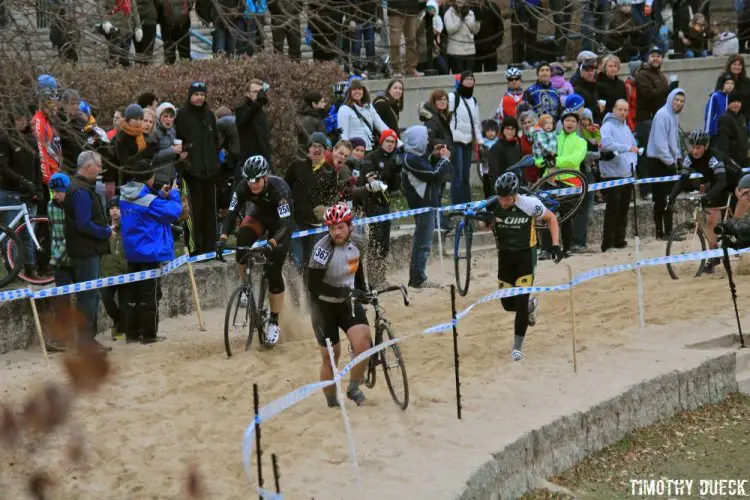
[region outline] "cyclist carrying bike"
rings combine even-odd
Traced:
[[[353,232],[353,214],[346,204],[340,203],[327,209],[323,220],[329,231],[314,247],[309,264],[308,286],[311,297],[311,316],[312,324],[320,349],[322,360],[320,375],[321,382],[333,379],[333,371],[325,340],[330,339],[334,352],[334,360],[337,366],[340,355],[339,328],[346,333],[356,356],[370,348],[371,343],[370,328],[361,299],[366,290],[364,271],[361,260],[365,246],[361,238]],[[360,387],[364,379],[367,362],[363,362],[352,368],[350,381],[346,393],[347,397],[360,406],[366,399]],[[335,385],[323,389],[329,407],[338,407]]]
[[[220,239],[217,245],[217,253],[222,252],[227,243],[228,237],[233,231],[238,214],[245,214],[237,233],[237,246],[251,246],[262,236],[267,233],[265,247],[268,263],[265,270],[267,279],[271,314],[265,333],[266,345],[276,345],[280,336],[279,315],[283,309],[285,285],[282,274],[282,267],[288,253],[292,232],[292,212],[291,191],[287,183],[281,178],[270,175],[270,167],[266,159],[259,154],[247,159],[242,169],[243,179],[237,184],[226,216],[222,226]],[[245,266],[241,263],[238,267],[240,282],[245,276]],[[239,264],[247,252],[237,251],[236,258]],[[243,297],[242,305],[247,304],[247,297]],[[246,212],[245,205],[251,203]]]
[[[730,159],[724,155],[709,148],[710,137],[704,130],[696,129],[689,134],[690,151],[682,161],[681,178],[675,185],[668,199],[668,210],[673,210],[675,201],[682,191],[691,189],[692,185],[690,174],[697,173],[703,176],[703,180],[709,187],[708,191],[701,199],[701,205],[707,210],[706,227],[706,233],[710,250],[718,247],[716,235],[713,230],[721,219],[721,207],[726,206],[728,196],[734,192],[742,175],[741,169]],[[705,266],[704,272],[710,274],[719,262],[719,258],[708,260]]]
[[[560,244],[560,231],[556,216],[536,197],[519,194],[520,180],[514,172],[506,172],[499,177],[495,183],[495,191],[497,195],[487,206],[488,222],[494,234],[498,253],[498,288],[529,287],[533,285],[537,256],[536,219],[543,219],[548,225],[552,241],[552,251],[555,263],[559,263],[564,256]],[[523,360],[522,346],[527,328],[536,324],[539,312],[538,299],[527,294],[503,298],[501,302],[505,311],[515,311],[514,340],[511,356],[514,361]]]

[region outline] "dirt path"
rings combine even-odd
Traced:
[[[638,332],[634,273],[630,272],[596,279],[576,288],[579,374],[572,374],[568,294],[557,293],[541,296],[541,320],[528,334],[523,363],[510,361],[513,317],[496,302],[481,305],[459,324],[464,420],[456,420],[451,334],[413,337],[403,344],[411,392],[411,405],[404,414],[394,406],[381,377],[368,406],[350,409],[364,491],[361,495],[353,480],[340,413],[328,409],[318,394],[264,424],[263,439],[268,449],[266,475],[270,479],[270,451],[279,454],[282,470],[282,486],[287,498],[453,498],[474,469],[521,434],[556,417],[610,397],[642,379],[706,359],[708,352],[681,349],[682,345],[733,331],[730,296],[723,271],[695,280],[671,281],[663,267],[644,269],[648,330]],[[208,332],[197,332],[194,316],[165,320],[160,328],[169,341],[147,347],[116,345],[112,357],[116,370],[114,381],[99,394],[81,403],[76,412],[85,424],[90,468],[87,472],[69,470],[56,450],[44,453],[40,462],[49,466],[57,478],[60,498],[96,499],[173,498],[179,494],[188,465],[195,462],[206,479],[210,498],[245,499],[253,495],[252,484],[244,475],[241,458],[241,437],[252,416],[252,382],[260,384],[262,404],[317,379],[318,355],[307,316],[290,312],[282,316],[285,341],[270,352],[251,352],[226,360],[221,339],[224,311],[214,310],[205,312]],[[384,299],[388,315],[402,336],[450,319],[450,302],[447,290],[412,291],[412,307],[404,308],[397,296]],[[37,352],[19,352],[0,357],[1,400],[15,403],[45,380],[61,376],[56,363],[46,369]],[[483,256],[476,265],[470,296],[459,299],[459,309],[496,288],[494,260]],[[590,268],[635,260],[629,252],[578,256],[568,261],[577,273]],[[537,270],[537,284],[555,285],[567,281],[567,268],[544,261]],[[3,455],[1,477],[28,474],[28,466]],[[663,255],[663,245],[649,243],[644,256]],[[750,296],[750,285],[740,281],[738,292],[743,302]],[[440,279],[437,262],[430,269],[432,279]],[[398,272],[390,280],[405,281],[405,272]]]

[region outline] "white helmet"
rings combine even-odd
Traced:
[[[507,79],[508,80],[516,78],[522,78],[522,72],[520,68],[513,66],[509,66],[505,73],[506,80]]]

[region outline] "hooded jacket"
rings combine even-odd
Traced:
[[[244,102],[236,110],[235,117],[235,121],[238,133],[240,146],[240,160],[244,162],[249,157],[255,155],[263,155],[270,163],[272,150],[270,140],[270,134],[271,128],[264,108],[265,102],[261,99],[257,98],[253,100],[245,98]]]
[[[627,124],[627,120],[619,121],[613,113],[609,113],[605,116],[601,131],[601,152],[607,152],[618,153],[615,157],[610,160],[601,160],[599,164],[600,173],[603,178],[623,178],[632,176],[632,168],[636,164],[638,159],[637,154],[628,150],[637,145],[636,139]]]
[[[658,110],[663,106],[670,89],[670,85],[668,80],[661,70],[661,68],[655,69],[648,65],[648,63],[644,63],[637,72],[635,77],[637,93],[636,110],[636,114],[635,118],[636,122],[640,122],[653,119]]]
[[[174,241],[171,224],[177,222],[182,212],[182,207],[179,190],[173,188],[169,193],[168,198],[163,197],[141,182],[131,181],[120,189],[121,229],[125,255],[128,262],[143,263],[156,263],[169,261],[174,259]]]
[[[428,129],[424,126],[413,126],[406,130],[402,136],[404,147],[401,176],[403,192],[408,204],[411,209],[440,206],[440,188],[446,175],[453,167],[448,159],[428,156]]]
[[[175,179],[176,169],[175,162],[179,160],[179,155],[172,150],[176,137],[176,133],[174,125],[168,129],[164,128],[161,123],[161,116],[167,109],[171,109],[176,116],[176,109],[171,103],[161,103],[156,110],[156,120],[153,137],[155,142],[158,147],[158,151],[153,158],[153,163],[154,167],[161,167],[155,173],[155,182],[158,184],[170,184]]]
[[[454,150],[452,133],[450,127],[450,118],[445,119],[431,106],[427,102],[420,104],[419,111],[419,119],[428,130],[428,147],[431,152],[436,144],[444,144],[453,152]]]
[[[721,91],[716,91],[711,94],[706,104],[704,114],[704,130],[711,136],[716,136],[719,130],[718,125],[719,117],[727,110],[728,95],[720,90]]]
[[[685,95],[684,89],[678,88],[669,93],[665,104],[659,109],[654,117],[650,131],[646,153],[649,158],[657,159],[666,165],[674,168],[677,162],[682,156],[680,145],[679,130],[679,114],[674,112],[672,104],[675,97],[679,94]],[[640,98],[640,88],[639,90],[639,100]]]
[[[552,87],[551,83],[544,84],[538,81],[527,88],[523,95],[523,100],[527,102],[536,113],[540,116],[543,114],[550,114],[556,121],[560,118],[562,111],[562,107],[559,93]]]
[[[575,92],[584,98],[584,107],[591,110],[594,123],[600,124],[601,122],[602,116],[599,109],[598,102],[600,99],[596,80],[592,82],[588,81],[581,77],[576,82],[573,87]]]
[[[183,149],[188,153],[185,174],[199,180],[203,180],[212,178],[219,173],[218,150],[218,136],[216,130],[216,120],[207,103],[199,107],[193,106],[189,101],[178,111],[175,121],[176,137],[183,141]]]
[[[367,216],[382,215],[390,212],[390,199],[400,191],[401,183],[402,157],[396,149],[390,153],[378,148],[364,158],[356,183],[358,187],[364,187],[371,178],[384,182],[388,187],[386,192],[371,193],[365,190],[361,194],[361,200],[356,200],[361,203]]]
[[[298,143],[302,151],[307,152],[311,135],[316,132],[320,132],[327,136],[327,131],[324,120],[326,116],[326,110],[314,109],[311,105],[303,100],[297,111],[297,131]]]
[[[450,6],[443,17],[447,39],[447,54],[455,56],[467,56],[474,55],[476,51],[474,40],[476,35],[480,29],[480,23],[476,18],[473,7],[464,17],[459,13],[456,7]]]
[[[449,108],[452,112],[452,116],[450,122],[450,127],[452,134],[453,142],[466,145],[471,144],[475,141],[481,144],[483,141],[483,136],[481,132],[481,118],[477,100],[474,96],[467,98],[462,96],[456,92],[451,92],[449,95]]]

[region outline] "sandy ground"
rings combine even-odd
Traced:
[[[698,279],[671,281],[664,266],[644,269],[647,329],[639,332],[634,272],[595,279],[575,289],[579,374],[572,374],[569,298],[567,292],[542,295],[540,323],[528,332],[523,363],[510,361],[513,317],[494,302],[480,306],[459,324],[464,420],[456,419],[451,333],[413,337],[403,344],[412,399],[407,412],[395,408],[380,372],[377,386],[368,393],[368,406],[349,408],[361,475],[361,493],[354,479],[339,410],[328,409],[319,393],[263,424],[266,487],[272,483],[270,452],[278,454],[282,471],[281,484],[286,498],[325,499],[348,498],[453,498],[473,471],[496,452],[528,430],[561,415],[604,400],[644,378],[705,358],[707,352],[681,349],[684,344],[736,331],[724,270]],[[196,464],[205,479],[209,498],[252,498],[256,479],[249,481],[244,474],[241,457],[242,434],[252,417],[252,383],[260,384],[262,404],[317,379],[318,354],[307,316],[289,311],[282,317],[285,340],[272,351],[259,352],[256,348],[227,360],[222,341],[224,310],[206,311],[208,331],[199,333],[194,316],[165,320],[160,329],[169,341],[150,346],[116,344],[111,356],[117,373],[104,390],[79,402],[75,411],[85,430],[88,468],[76,469],[66,465],[59,438],[36,455],[36,463],[49,468],[57,480],[56,498],[101,499],[180,498],[189,464]],[[62,376],[56,361],[46,368],[38,352],[17,352],[0,357],[1,400],[15,404],[44,381]],[[411,291],[412,306],[405,309],[396,296],[383,299],[389,318],[402,336],[451,319],[448,290]],[[0,452],[0,498],[20,498],[17,479],[30,471],[29,460]],[[495,262],[490,255],[477,260],[470,295],[459,299],[459,310],[495,288]],[[595,267],[634,260],[632,249],[615,253],[582,255],[567,260],[576,273]],[[543,261],[537,269],[537,284],[557,284],[567,281],[567,267]],[[437,261],[431,265],[431,278],[450,284],[452,263],[446,259],[444,276]],[[643,256],[663,256],[663,245],[653,241],[645,245]],[[738,289],[741,303],[747,303],[750,287],[741,277]],[[406,272],[393,273],[391,281],[406,281]]]

